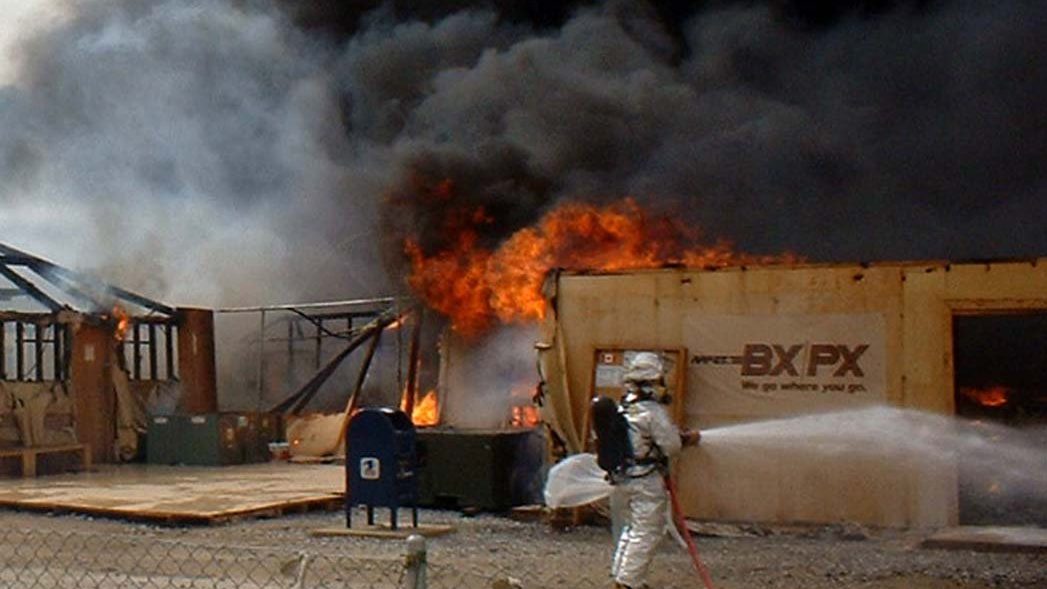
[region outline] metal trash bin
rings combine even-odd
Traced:
[[[425,428],[418,431],[417,439],[419,474],[419,505],[450,509],[476,508],[489,511],[505,511],[515,506],[539,503],[544,482],[542,475],[546,444],[541,432],[529,429],[479,430],[459,430],[435,428]],[[463,471],[462,464],[469,464],[467,472]]]
[[[179,463],[181,459],[180,449],[182,445],[181,441],[184,427],[181,416],[173,415],[155,415],[150,418],[146,436],[146,460],[148,464],[171,465]]]
[[[412,525],[418,527],[417,507],[416,432],[413,424],[403,411],[386,408],[360,410],[351,418],[346,437],[346,525],[351,528],[351,511],[354,506],[365,505],[367,509],[367,525],[375,525],[373,508],[377,506],[390,508],[390,527],[397,530],[397,511],[400,506],[412,507]]]

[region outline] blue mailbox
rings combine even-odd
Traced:
[[[418,524],[417,511],[418,487],[416,465],[416,432],[413,424],[404,412],[387,408],[373,408],[360,411],[351,418],[346,439],[346,525],[351,528],[351,511],[354,506],[363,505],[367,506],[367,524],[374,525],[374,506],[390,508],[391,529],[397,529],[397,509],[402,506],[410,506],[412,510],[412,523],[415,528]]]

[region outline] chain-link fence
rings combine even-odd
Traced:
[[[603,588],[611,584],[605,572],[587,577],[578,571],[555,569],[535,562],[523,566],[506,562],[434,561],[427,557],[426,542],[418,535],[406,540],[402,556],[355,555],[331,546],[312,546],[304,550],[207,544],[159,538],[145,534],[109,534],[11,529],[0,531],[0,587],[15,589],[105,589],[128,588],[170,589],[323,589],[476,589]],[[690,578],[688,571],[663,569],[664,578],[651,580],[668,589],[694,586],[681,580]]]
[[[0,533],[0,587],[15,589],[41,588],[82,589],[150,588],[161,589],[243,589],[396,588],[402,586],[405,571],[403,558],[355,557],[351,554],[317,550],[300,551],[198,544],[146,536],[5,530]]]
[[[411,589],[608,589],[614,584],[609,572],[609,562],[604,566],[554,567],[542,562],[529,563],[524,566],[508,562],[466,563],[449,563],[431,560],[427,565],[424,584],[404,585]],[[688,563],[668,562],[660,558],[649,573],[648,584],[663,589],[693,589],[701,585]],[[410,582],[410,576],[404,580]]]

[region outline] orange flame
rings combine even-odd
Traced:
[[[112,319],[116,321],[114,332],[114,339],[121,342],[125,340],[128,331],[130,327],[130,316],[125,309],[118,304],[113,306],[111,314]]]
[[[540,424],[541,420],[538,408],[532,405],[512,406],[510,425],[514,427],[534,427]]]
[[[435,390],[430,390],[419,400],[415,401],[411,415],[411,420],[414,425],[422,427],[439,425],[439,406]],[[401,409],[406,411],[407,403],[406,394],[401,401]]]
[[[962,395],[984,407],[1000,407],[1008,403],[1010,390],[1006,387],[998,385],[995,385],[984,388],[966,387],[959,389]]]
[[[538,426],[541,422],[539,408],[532,403],[535,397],[537,384],[525,382],[521,382],[511,387],[509,392],[512,404],[508,422],[511,427],[521,427],[528,428]]]
[[[485,330],[492,321],[490,302],[492,291],[485,273],[491,256],[490,252],[476,247],[476,232],[464,231],[459,234],[456,244],[450,249],[427,257],[416,242],[408,239],[404,248],[412,263],[412,271],[408,281],[412,288],[421,295],[430,307],[444,315],[452,318],[452,324],[456,330],[469,335],[475,335]]]
[[[517,231],[493,251],[479,246],[476,228],[491,221],[482,210],[474,211],[472,226],[456,226],[456,241],[451,247],[432,253],[423,251],[418,242],[410,239],[405,242],[405,251],[411,262],[410,286],[429,306],[450,318],[454,329],[467,337],[479,335],[494,323],[525,323],[544,318],[545,302],[540,290],[546,273],[553,268],[608,270],[651,268],[674,264],[690,267],[719,267],[732,264],[792,260],[792,256],[758,257],[735,253],[727,243],[722,242],[709,246],[698,246],[699,234],[674,219],[650,219],[633,199],[627,198],[604,207],[579,203],[566,203],[546,214],[533,226]]]
[[[398,329],[404,325],[407,319],[407,315],[403,315],[398,318],[392,322],[387,325],[384,330],[390,331],[394,331]]]

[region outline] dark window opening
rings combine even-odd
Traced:
[[[68,355],[70,338],[67,326],[48,322],[18,321],[0,321],[0,381],[39,382],[61,381],[68,379]]]
[[[996,424],[1018,429],[1035,447],[1047,452],[1047,312],[959,316],[953,317],[955,406],[957,416],[979,423]],[[1047,496],[1043,493],[1032,493],[964,461],[961,455],[959,461],[960,494],[959,517],[963,525],[1047,525]],[[1001,447],[1001,462],[1007,449]]]
[[[144,321],[139,319],[132,319],[122,341],[124,365],[131,380],[148,381],[177,380],[177,343],[178,331],[176,326],[169,322]]]

